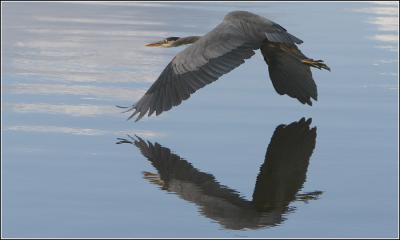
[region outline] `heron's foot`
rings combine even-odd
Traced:
[[[158,185],[162,187],[166,186],[165,185],[164,181],[162,180],[158,174],[145,171],[144,173],[143,171],[143,177],[150,182],[154,184]]]
[[[331,70],[323,61],[323,60],[306,59],[302,60],[303,63],[319,69],[325,69],[329,71]]]
[[[296,195],[296,200],[306,202],[306,203],[310,200],[315,200],[319,199],[320,195],[324,192],[321,191],[313,191],[315,192],[301,193]]]

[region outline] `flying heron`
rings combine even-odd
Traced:
[[[147,113],[150,117],[154,112],[158,115],[178,105],[199,89],[211,83],[240,65],[255,54],[255,50],[260,49],[265,61],[268,65],[269,75],[275,89],[280,95],[286,94],[297,99],[304,104],[312,105],[311,98],[317,101],[317,88],[312,76],[310,67],[331,70],[322,60],[315,60],[305,56],[296,45],[304,42],[290,33],[280,25],[268,19],[246,11],[234,11],[227,14],[222,22],[204,36],[174,37],[169,37],[160,41],[145,45],[149,47],[175,47],[193,44],[177,54],[162,72],[158,78],[139,101],[130,107],[126,112],[133,111],[128,120],[138,114],[137,121]]]

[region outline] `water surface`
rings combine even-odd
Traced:
[[[394,237],[398,235],[398,134],[398,3],[127,3],[50,3],[9,2],[2,4],[2,199],[3,235],[7,237]],[[197,92],[180,106],[156,117],[145,118],[139,122],[128,121],[114,105],[129,105],[139,99],[179,49],[145,48],[144,44],[170,36],[202,35],[218,24],[226,13],[233,10],[247,10],[270,18],[304,41],[300,48],[309,57],[326,60],[332,72],[313,70],[319,93],[318,100],[312,107],[302,105],[296,100],[276,93],[269,79],[266,66],[259,52],[244,64],[214,83]]]

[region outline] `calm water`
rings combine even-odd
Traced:
[[[9,3],[2,3],[2,228],[4,237],[394,237],[398,235],[398,183],[398,3],[81,3]],[[333,71],[312,71],[318,86],[319,100],[313,107],[305,106],[293,99],[276,93],[269,79],[266,66],[260,53],[235,70],[195,94],[180,106],[157,117],[146,118],[137,123],[126,121],[127,116],[113,106],[131,104],[139,99],[179,49],[145,48],[144,44],[166,37],[204,34],[220,22],[230,10],[247,10],[271,18],[303,40],[302,51],[312,58],[325,60]]]

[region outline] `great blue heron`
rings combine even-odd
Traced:
[[[238,192],[219,183],[213,175],[196,169],[191,163],[159,144],[147,142],[139,137],[128,139],[119,138],[118,144],[125,143],[134,144],[156,169],[157,173],[144,172],[144,178],[150,182],[161,187],[161,189],[175,194],[181,198],[197,205],[202,215],[216,221],[226,228],[231,229],[256,229],[261,227],[278,225],[284,221],[286,215],[295,209],[288,205],[293,201],[305,201],[318,199],[322,192],[318,191],[299,193],[305,181],[310,159],[316,144],[317,129],[310,127],[311,119],[306,120],[302,118],[301,120],[287,125],[280,125],[276,128],[266,151],[264,162],[261,166],[255,183],[252,200],[248,200],[241,196]]]
[[[246,11],[234,11],[227,14],[222,22],[204,36],[176,37],[170,37],[157,42],[145,45],[152,47],[175,47],[188,44],[193,44],[176,55],[153,84],[139,101],[126,111],[135,110],[129,119],[138,114],[136,121],[140,120],[148,111],[148,117],[155,112],[157,115],[178,105],[184,100],[188,99],[191,94],[242,64],[247,59],[254,55],[256,49],[260,49],[268,66],[270,78],[276,91],[281,95],[285,94],[297,99],[304,104],[312,105],[311,98],[317,101],[317,88],[312,76],[310,67],[331,70],[328,66],[324,64],[322,60],[316,60],[306,57],[295,44],[301,44],[303,41],[287,32],[282,26],[268,19]]]

